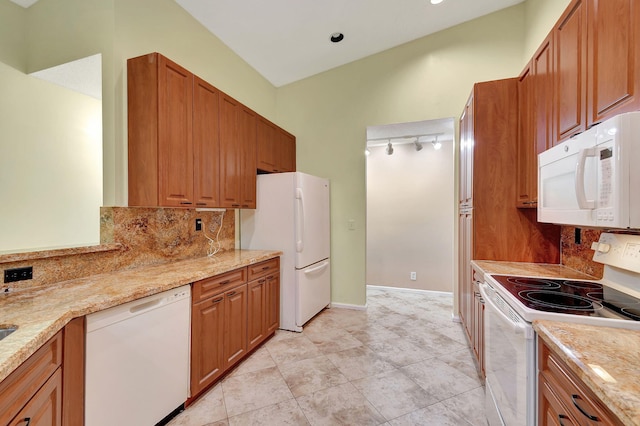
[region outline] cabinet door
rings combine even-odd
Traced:
[[[193,127],[194,173],[194,198],[196,207],[219,207],[219,152],[220,148],[219,137],[219,91],[214,87],[198,77],[194,77]]]
[[[588,18],[589,22],[589,71],[588,94],[588,124],[597,123],[619,113],[636,110],[640,107],[640,98],[637,87],[640,82],[640,53],[637,46],[640,41],[640,0],[589,0]]]
[[[256,113],[241,104],[239,112],[239,122],[238,141],[240,145],[240,208],[256,208],[256,194],[257,176],[256,153],[256,127],[257,117]]]
[[[225,368],[229,368],[237,362],[246,354],[247,350],[247,285],[245,284],[225,293],[225,309],[224,352]]]
[[[535,171],[535,176],[537,176],[537,158],[534,159],[535,139],[533,107],[532,86],[533,79],[531,70],[531,66],[527,66],[518,79],[518,138],[516,188],[516,203],[517,207],[536,207],[537,193],[531,191],[538,188],[531,183]]]
[[[266,335],[268,336],[277,330],[279,326],[280,302],[280,273],[278,269],[266,277],[265,311],[266,317]]]
[[[537,195],[537,155],[552,147],[554,143],[553,120],[554,97],[553,84],[554,80],[553,57],[553,38],[550,34],[536,52],[532,60],[531,67],[531,73],[533,78],[532,87],[532,96],[531,100],[533,109],[532,113],[534,135],[535,157],[536,193]]]
[[[548,383],[543,376],[539,376],[538,408],[539,424],[542,426],[577,426],[578,424],[559,400],[550,388]]]
[[[466,105],[460,119],[460,161],[459,200],[460,204],[469,207],[472,205],[473,190],[473,161],[474,139],[474,125],[473,102],[474,98],[472,93]]]
[[[281,172],[293,172],[296,168],[296,137],[279,128],[276,134],[275,159],[276,171]]]
[[[164,206],[189,206],[193,204],[193,146],[192,142],[193,102],[193,75],[187,70],[164,57],[159,55],[158,68],[158,108],[159,112],[158,127],[158,153],[159,203]]]
[[[275,160],[276,128],[273,124],[264,118],[260,117],[257,122],[257,168],[263,171],[270,172],[276,172]]]
[[[586,124],[585,114],[586,108],[586,45],[587,41],[586,8],[585,0],[573,0],[560,19],[554,31],[554,59],[555,97],[555,130],[554,141],[558,142],[585,130]]]
[[[240,208],[241,188],[241,163],[240,159],[241,149],[240,144],[238,144],[238,120],[240,104],[234,99],[223,93],[220,93],[220,109],[219,113],[220,121],[220,201],[221,207],[236,208]]]
[[[224,293],[222,293],[192,306],[191,365],[191,396],[197,395],[200,391],[213,382],[223,373],[225,366],[223,349],[225,313]]]
[[[473,290],[471,278],[471,268],[470,264],[472,253],[472,213],[469,211],[459,214],[459,263],[458,267],[459,291],[459,313],[466,332],[470,341],[472,341],[473,329]]]
[[[248,284],[248,322],[247,326],[248,332],[248,345],[247,350],[249,351],[254,348],[266,338],[266,279],[263,278],[253,281]]]
[[[58,426],[62,425],[62,370],[59,368],[35,394],[9,425],[14,426]]]

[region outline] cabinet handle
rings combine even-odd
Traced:
[[[233,296],[237,293],[236,291],[232,291],[232,292],[227,293],[227,297],[229,297]]]
[[[232,204],[232,207],[240,207],[240,204]]]
[[[262,269],[263,271],[268,269],[271,267],[269,266],[263,266]]]
[[[199,202],[195,204],[201,206],[206,206],[207,204],[208,203]]]
[[[274,277],[274,275],[269,275],[271,276],[267,276],[267,279],[273,279]]]
[[[595,122],[591,124],[588,128],[589,129],[590,129],[595,126],[601,123],[600,121],[596,122]]]
[[[560,426],[564,426],[564,424],[562,420],[564,419],[568,419],[568,417],[567,416],[563,414],[559,414],[558,417],[558,419]]]
[[[228,279],[223,281],[222,281],[218,284],[221,285],[225,285],[227,284],[232,280]]]
[[[573,139],[574,138],[583,132],[581,131],[579,132],[577,132],[573,134],[569,137],[569,139]]]
[[[250,206],[247,204],[243,204],[242,206],[243,208],[247,208]]]
[[[224,300],[224,297],[219,297],[219,298],[212,300],[212,304],[216,304]]]
[[[528,205],[532,205],[537,204],[537,201],[525,201],[527,202],[523,202],[523,204]]]
[[[586,417],[590,420],[593,421],[599,421],[598,417],[589,414],[577,403],[577,399],[580,399],[580,396],[576,394],[572,394],[571,397],[573,403],[576,408]]]

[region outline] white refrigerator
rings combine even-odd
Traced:
[[[280,279],[281,286],[280,315],[280,329],[301,332],[304,324],[330,303],[330,189],[329,180],[299,172],[257,175],[257,208],[253,210],[240,210],[240,243],[242,249],[273,249],[282,251]]]

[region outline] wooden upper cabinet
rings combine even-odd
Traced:
[[[196,207],[215,207],[220,205],[219,184],[220,169],[219,164],[219,152],[220,148],[219,133],[219,102],[220,94],[217,89],[202,79],[195,77],[194,82],[193,123],[194,177],[194,197]]]
[[[225,207],[240,208],[240,146],[236,143],[238,132],[238,111],[241,105],[232,98],[222,93],[220,99],[220,188],[221,204]]]
[[[573,0],[563,14],[554,29],[554,89],[555,95],[554,122],[555,126],[554,143],[559,142],[585,130],[586,126],[585,112],[586,108],[587,25],[586,20],[586,0]]]
[[[219,127],[218,123],[219,91],[209,84],[174,62],[157,53],[153,53],[128,60],[128,98],[129,206],[201,207],[220,207],[218,182],[219,178]]]
[[[256,202],[256,114],[248,108],[226,94],[221,93],[220,103],[220,194],[222,207],[234,208],[255,208]]]
[[[193,95],[193,75],[184,68],[156,53],[127,60],[128,76],[127,86],[128,94],[128,143],[129,165],[128,170],[129,192],[129,205],[138,206],[177,206],[192,205],[193,199],[192,101]]]
[[[262,117],[259,117],[257,127],[257,166],[258,170],[269,173],[288,172],[295,171],[295,154],[296,156],[295,145],[296,141],[294,136]]]
[[[535,133],[534,126],[535,120],[533,104],[533,79],[531,65],[528,65],[518,78],[518,138],[517,161],[516,188],[516,203],[517,207],[536,207],[537,201],[537,182],[533,182],[537,174],[537,161],[534,161],[535,153]]]
[[[548,36],[536,52],[531,62],[531,73],[533,78],[532,85],[531,103],[532,107],[532,126],[536,156],[535,160],[536,174],[537,177],[537,155],[552,147],[554,143],[553,134],[553,109],[555,104],[554,100],[553,79],[554,74],[553,61],[553,40],[552,36]]]
[[[239,124],[238,141],[241,147],[240,156],[240,200],[241,208],[256,208],[256,183],[257,168],[256,161],[256,136],[257,114],[245,106],[241,106],[239,113]]]
[[[471,207],[473,199],[473,173],[474,139],[474,94],[472,93],[468,99],[460,119],[460,167],[459,190],[459,199],[460,207]]]
[[[589,71],[588,92],[588,125],[602,121],[616,114],[640,109],[640,98],[637,87],[640,83],[640,52],[638,46],[640,39],[640,0],[589,0],[588,16],[589,50],[588,67]]]

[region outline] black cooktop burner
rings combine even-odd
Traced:
[[[538,278],[496,275],[492,275],[502,286],[519,300],[522,304],[531,309],[542,311],[568,314],[594,316],[611,316],[640,321],[640,301],[633,297],[596,282],[590,281]]]

